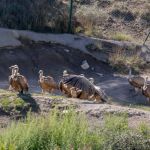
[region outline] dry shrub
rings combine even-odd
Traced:
[[[98,6],[93,5],[89,6],[90,5],[86,6],[82,6],[78,8],[77,9],[75,15],[77,19],[80,23],[83,29],[85,34],[88,35],[94,35],[95,33],[98,29],[98,27],[97,29],[98,25],[105,21],[106,21],[107,17],[105,13],[106,12],[104,12],[97,7]],[[97,34],[100,35],[100,33]]]
[[[3,27],[17,29],[23,29],[27,30],[44,31],[61,32],[65,32],[67,27],[66,28],[67,24],[68,17],[66,13],[68,10],[66,5],[61,3],[59,0],[11,0],[1,0],[0,3],[0,27]]]
[[[118,33],[120,32],[113,34],[111,38],[114,40],[121,41],[132,41],[133,39],[130,35],[123,33]]]
[[[145,63],[142,57],[141,57],[137,54],[131,51],[131,52],[128,53],[124,50],[120,49],[118,50],[114,53],[109,56],[109,61],[110,65],[118,71],[122,72],[126,72],[127,70],[127,65],[133,66],[132,67],[135,71],[139,71],[140,67],[142,67]]]

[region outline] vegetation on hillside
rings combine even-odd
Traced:
[[[136,41],[143,41],[146,36],[150,22],[149,11],[150,9],[149,0],[123,0],[119,1],[113,0],[73,0],[73,4],[72,31],[76,33],[83,33],[89,36],[94,36],[102,38],[119,40]],[[23,29],[40,31],[53,32],[60,32],[58,33],[67,32],[68,26],[69,12],[68,8],[69,0],[24,0],[26,1],[18,0],[14,0],[13,2],[10,0],[0,0],[0,27],[6,27],[8,28]]]
[[[91,131],[91,127],[90,129],[86,118],[83,114],[77,114],[72,110],[68,110],[65,114],[61,114],[55,110],[49,114],[50,115],[45,117],[41,116],[36,117],[29,114],[26,120],[22,122],[14,123],[9,127],[0,133],[0,149],[15,150],[48,150],[52,149],[54,150],[58,149],[62,149],[66,150],[73,149],[102,150],[106,149],[113,150],[134,150],[132,149],[141,150],[146,150],[150,149],[150,141],[148,140],[150,137],[149,127],[142,123],[139,128],[133,130],[129,129],[126,115],[121,115],[117,116],[107,115],[104,120],[104,124],[101,128],[97,129]]]

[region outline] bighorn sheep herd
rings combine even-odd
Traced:
[[[60,80],[59,84],[56,83],[53,77],[49,76],[44,76],[44,74],[43,70],[39,70],[39,78],[38,83],[42,91],[42,94],[46,93],[44,92],[52,93],[56,90],[59,90],[68,97],[73,98],[85,99],[92,100],[98,102],[107,102],[108,98],[103,90],[99,87],[94,84],[94,79],[92,78],[87,79],[84,74],[77,75],[68,73],[67,70],[64,70],[62,79]],[[29,87],[27,79],[22,75],[19,73],[19,69],[18,65],[14,65],[8,68],[11,70],[11,74],[9,77],[9,90],[15,91],[24,94],[28,93]],[[128,81],[131,86],[134,87],[135,91],[141,90],[143,95],[147,98],[150,103],[150,84],[147,83],[148,78],[144,79],[144,78],[140,76],[136,76],[132,75],[132,71],[130,66],[128,66],[129,68],[129,72]]]

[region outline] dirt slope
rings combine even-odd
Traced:
[[[95,79],[95,83],[103,88],[109,97],[110,96],[113,101],[121,103],[134,104],[141,104],[148,105],[146,99],[140,92],[137,94],[130,88],[132,88],[129,84],[127,78],[114,76],[113,71],[109,65],[97,60],[91,56],[79,50],[70,48],[62,45],[56,44],[36,44],[24,43],[24,47],[17,48],[13,49],[0,49],[0,88],[8,89],[8,77],[10,74],[8,67],[14,64],[19,64],[21,74],[25,75],[29,81],[30,89],[31,92],[39,92],[40,90],[37,82],[38,80],[38,71],[43,68],[44,74],[53,76],[58,83],[61,78],[63,70],[66,69],[71,73],[79,74],[84,73],[86,77],[92,77]],[[83,60],[87,60],[90,67],[89,69],[85,70],[82,69],[81,66]]]

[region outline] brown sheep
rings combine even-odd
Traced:
[[[9,78],[9,83],[11,88],[16,91],[20,93],[27,93],[29,88],[27,80],[23,75],[20,75],[18,71],[19,71],[19,67],[16,65],[12,66],[11,65],[12,73],[13,73]]]
[[[141,90],[144,85],[144,78],[140,76],[134,76],[133,77],[131,68],[129,65],[129,73],[128,82],[131,83],[129,84],[133,86],[136,92],[140,89]]]
[[[150,84],[147,83],[148,79],[148,77],[146,77],[143,88],[142,89],[142,94],[146,97],[148,102],[150,103]]]
[[[38,82],[42,90],[42,94],[46,92],[52,93],[54,90],[59,89],[58,86],[54,80],[53,77],[49,76],[44,76],[43,74],[43,70],[40,70],[39,73],[39,78]]]
[[[71,91],[69,90],[73,87],[74,87],[79,90],[78,93],[77,98],[82,99],[96,100],[98,102],[102,101],[102,102],[106,101],[107,98],[103,91],[97,90],[93,84],[86,78],[82,76],[78,75],[72,75],[65,77],[61,80],[60,85],[60,89],[61,91],[65,91],[67,94],[67,95],[71,96]],[[66,87],[64,86],[62,85],[66,85]]]

